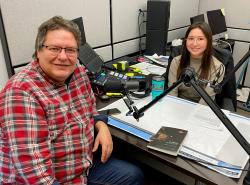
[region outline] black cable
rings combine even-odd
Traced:
[[[202,83],[207,84],[209,84],[213,86],[215,86],[217,82],[218,85],[218,81],[222,75],[225,71],[225,68],[223,64],[221,64],[219,68],[217,68],[212,74],[211,72],[211,76],[214,74],[216,74],[216,78],[212,81],[210,81],[206,79],[199,79],[199,77],[198,73],[195,72],[195,78],[198,79],[199,83],[204,84]],[[222,72],[220,71],[223,70]]]
[[[140,23],[140,16],[142,15],[144,18],[144,12],[146,11],[144,11],[140,9],[139,8],[138,21],[138,25],[139,39],[139,56],[143,55],[142,54],[141,38],[141,27],[142,23],[145,23],[147,21],[144,21]]]
[[[219,70],[220,71],[216,74],[216,78],[213,80],[212,85],[215,85],[217,83],[218,85],[218,81],[222,75],[223,74],[225,73],[225,67],[222,63],[218,69],[216,69],[216,71],[214,73]],[[221,68],[223,70],[221,73]]]
[[[142,53],[141,52],[142,48],[141,47],[141,38],[140,25],[140,16],[142,12],[141,12],[139,8],[138,20],[138,24],[139,38],[139,55],[140,57]]]
[[[140,55],[142,54],[142,48],[141,37],[142,37],[141,35],[139,41]],[[139,26],[139,30],[141,29],[141,25],[144,23],[146,23],[146,21],[142,21],[144,22],[141,22]],[[140,35],[140,31],[139,32]]]

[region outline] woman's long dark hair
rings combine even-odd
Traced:
[[[208,79],[211,66],[212,54],[212,32],[208,24],[204,22],[199,22],[191,25],[186,32],[185,38],[184,38],[183,42],[181,55],[180,62],[177,73],[177,77],[180,77],[182,70],[190,65],[190,53],[187,49],[186,45],[186,41],[189,34],[193,29],[198,28],[203,32],[207,40],[207,46],[203,54],[202,58],[201,71],[199,77],[200,78],[204,79]]]

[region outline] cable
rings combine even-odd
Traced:
[[[218,39],[219,42],[221,42],[225,43],[229,46],[231,54],[232,53],[233,53],[232,49],[231,44],[224,40],[222,40]]]
[[[140,57],[142,54],[141,39],[141,25],[147,21],[144,21],[140,23],[140,16],[142,15],[144,18],[144,12],[147,12],[145,11],[144,11],[140,9],[139,8],[138,20],[138,24],[139,38],[139,53]]]
[[[142,54],[142,47],[141,38],[142,40],[141,35],[139,38],[139,49],[140,57]],[[147,21],[142,21],[144,22],[140,23],[139,27],[139,31],[141,28],[141,25]],[[140,30],[139,32],[139,34],[140,34]]]
[[[142,9],[139,9],[138,20],[137,24],[138,24],[139,38],[139,54],[141,57],[141,38],[140,25],[140,16],[142,12],[140,10]]]
[[[214,72],[209,75],[213,76],[211,75],[216,74],[215,79],[212,81],[210,81],[206,79],[200,79],[198,74],[199,73],[195,72],[195,78],[198,79],[199,83],[202,85],[208,85],[212,87],[216,85],[216,83],[219,84],[218,81],[222,75],[223,73],[224,75],[225,69],[225,68],[223,64],[221,64],[219,68],[217,68]]]
[[[218,81],[222,75],[223,74],[225,73],[225,68],[223,64],[221,64],[219,68],[215,70],[215,72],[213,74],[217,71],[220,70],[218,71],[220,72],[216,73],[216,78],[214,79],[212,84],[215,85],[217,83],[218,85]],[[221,73],[221,68],[223,70]]]
[[[98,96],[103,95],[104,91],[103,93],[103,90],[96,86],[92,86],[94,94],[96,95],[94,96]]]

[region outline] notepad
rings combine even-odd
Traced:
[[[177,156],[185,137],[186,136],[188,131],[186,130],[177,128],[162,126],[158,132],[150,139],[152,139],[147,146],[148,148],[152,149],[168,154],[172,155]]]

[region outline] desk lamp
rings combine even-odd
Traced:
[[[138,121],[140,117],[142,117],[145,111],[165,96],[181,83],[185,83],[183,84],[187,86],[192,86],[203,99],[221,121],[234,137],[250,157],[250,145],[248,142],[233,124],[227,117],[219,107],[211,98],[206,92],[203,88],[201,88],[197,79],[195,79],[195,72],[193,68],[186,68],[182,73],[180,79],[158,96],[150,102],[138,110],[134,104],[133,106],[133,102],[128,103],[127,106],[130,105],[130,113],[132,109],[133,111],[133,117]],[[235,67],[223,81],[216,86],[215,91],[219,93],[223,85],[225,85],[230,78],[250,56],[250,51],[248,51]],[[244,180],[243,184],[246,185],[250,185],[250,172],[248,172]]]

